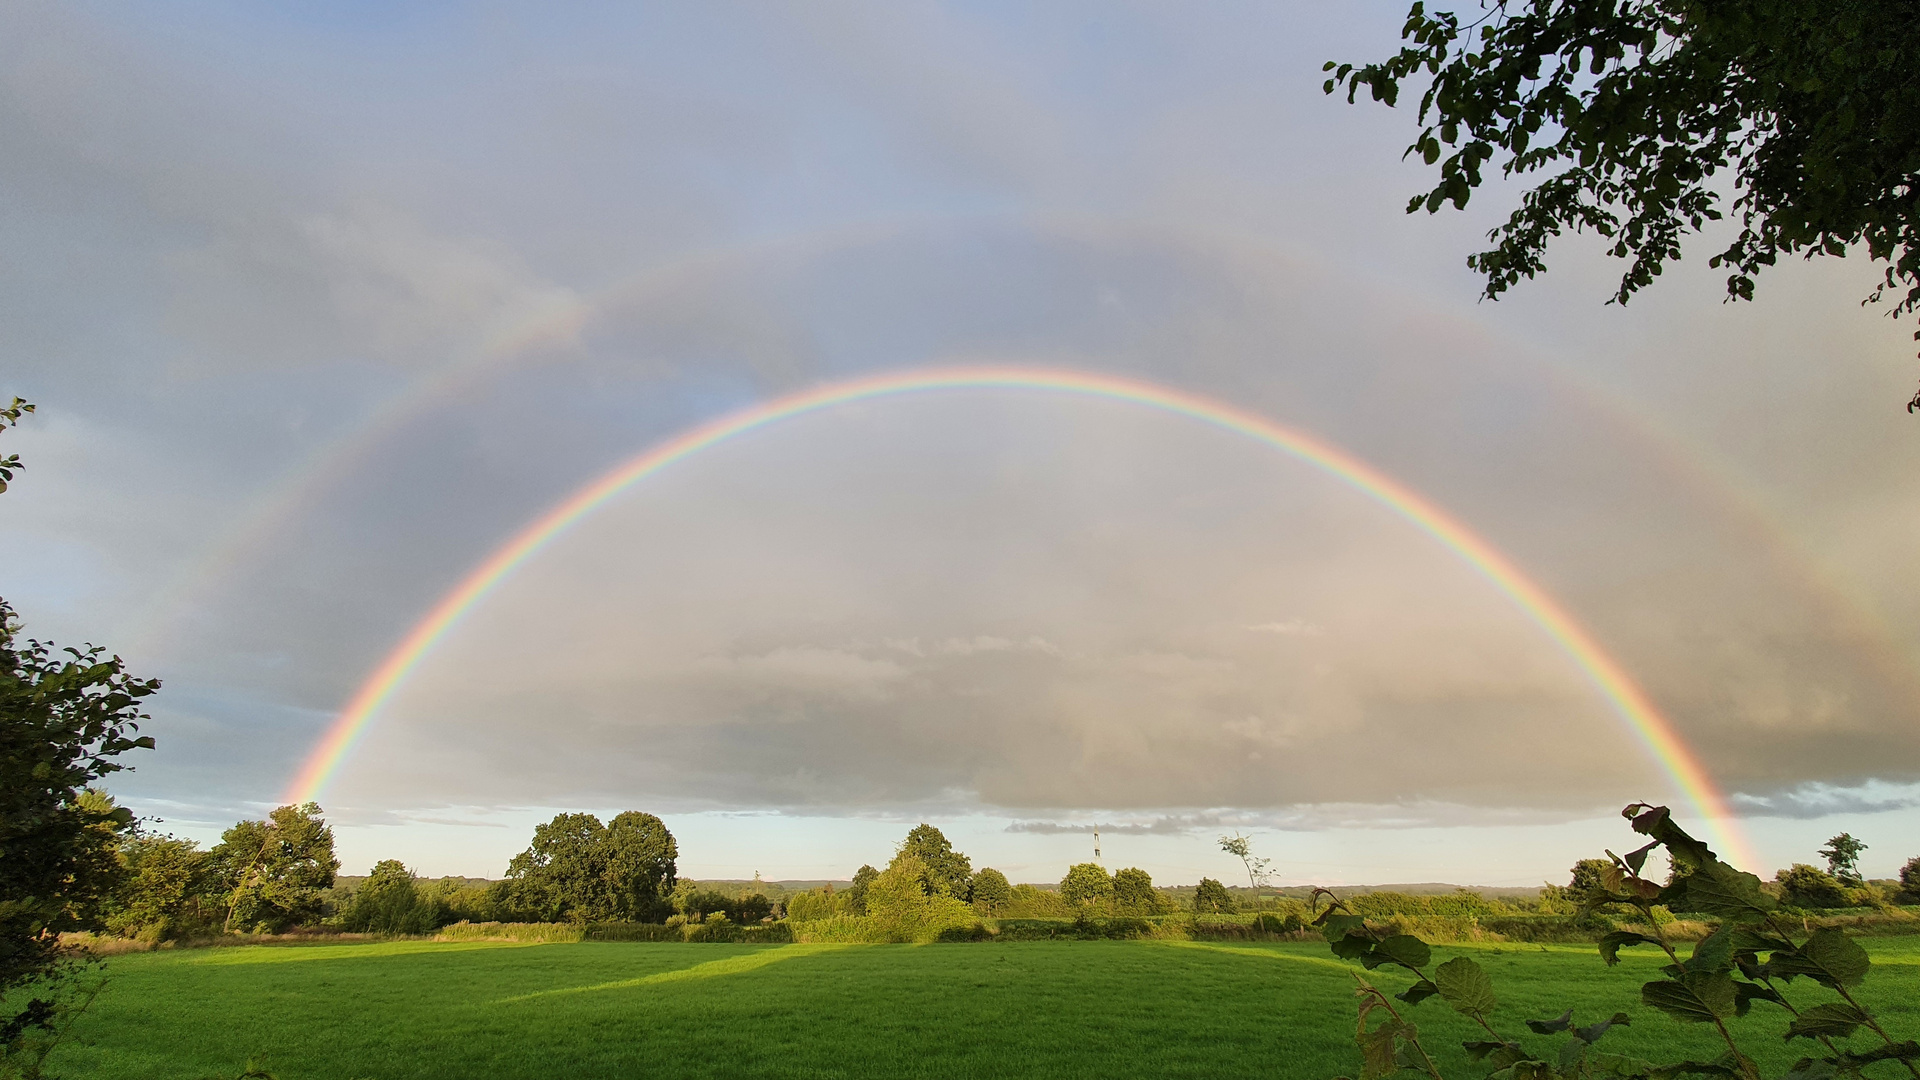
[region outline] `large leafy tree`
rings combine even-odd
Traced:
[[[909,831],[897,854],[914,856],[926,865],[925,889],[930,895],[938,891],[965,900],[971,882],[972,866],[969,856],[956,850],[940,829],[929,824],[921,823]]]
[[[159,690],[158,680],[138,680],[127,673],[120,659],[97,647],[61,649],[47,643],[21,638],[13,609],[0,598],[0,996],[57,972],[64,958],[57,934],[89,924],[117,877],[114,835],[132,826],[132,814],[88,789],[99,780],[127,767],[117,758],[132,749],[153,747],[152,738],[138,735],[142,700]],[[9,1042],[26,1025],[43,1023],[52,1015],[53,1003],[36,995],[23,1004],[10,1001],[0,1013],[0,1034]],[[0,412],[0,431],[9,427],[32,408],[17,398]],[[16,455],[0,459],[0,492],[20,466]]]
[[[1413,4],[1398,54],[1375,64],[1328,63],[1327,93],[1344,89],[1351,103],[1364,88],[1374,99],[1394,106],[1407,82],[1419,82],[1421,131],[1407,151],[1440,170],[1432,190],[1412,198],[1408,212],[1465,206],[1493,162],[1503,175],[1535,180],[1508,219],[1488,235],[1494,246],[1468,257],[1491,298],[1544,270],[1547,242],[1566,231],[1593,231],[1606,240],[1608,253],[1629,261],[1612,299],[1623,304],[1681,254],[1682,238],[1730,214],[1739,228],[1710,264],[1728,269],[1728,298],[1751,299],[1756,275],[1784,255],[1842,254],[1858,248],[1885,265],[1870,302],[1893,291],[1895,316],[1920,310],[1920,45],[1920,5],[1908,0],[1490,0],[1471,19]]]
[[[332,887],[340,864],[334,854],[334,837],[315,802],[277,807],[266,820],[244,820],[227,829],[210,855],[225,888],[227,904],[224,929],[257,929],[275,931],[316,920],[325,912],[325,890]]]
[[[634,921],[656,921],[664,919],[670,908],[669,898],[676,885],[677,843],[661,819],[649,813],[627,811],[615,816],[608,824],[603,839],[610,897],[616,918]]]
[[[664,917],[675,889],[677,845],[663,823],[654,815],[630,811],[618,815],[606,826],[593,814],[561,814],[536,827],[531,846],[511,861],[507,873],[509,905],[541,920],[647,920]]]
[[[1829,872],[1844,885],[1857,887],[1864,884],[1858,868],[1859,857],[1866,850],[1868,845],[1844,832],[1829,840],[1826,847],[1819,850],[1819,854],[1826,860]]]

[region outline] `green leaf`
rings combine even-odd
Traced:
[[[1783,997],[1770,987],[1755,982],[1736,982],[1736,1016],[1745,1016],[1749,1011],[1753,1001],[1769,1001],[1784,1007],[1786,1003]]]
[[[1761,923],[1777,906],[1776,900],[1762,892],[1760,878],[1713,860],[1701,866],[1692,873],[1676,882],[1670,905],[1675,912],[1698,913],[1739,925]]]
[[[1438,987],[1429,980],[1423,978],[1401,993],[1393,996],[1409,1004],[1418,1004],[1438,992]]]
[[[1599,942],[1600,955],[1609,967],[1618,964],[1618,950],[1623,947],[1640,944],[1659,944],[1656,939],[1641,934],[1624,931],[1617,931],[1606,934]]]
[[[1676,980],[1659,980],[1642,985],[1642,999],[1644,1004],[1657,1008],[1684,1022],[1706,1022],[1733,1015],[1736,1008],[1736,993],[1732,979],[1726,974],[1690,973]]]
[[[1510,1042],[1479,1040],[1463,1042],[1462,1045],[1471,1060],[1480,1061],[1503,1052],[1512,1056],[1504,1060],[1496,1055],[1491,1062],[1497,1067],[1504,1067],[1524,1058],[1524,1054],[1518,1045]]]
[[[1462,956],[1447,961],[1435,969],[1433,977],[1441,996],[1458,1012],[1483,1019],[1493,1012],[1497,1004],[1490,978],[1480,966],[1469,958]]]
[[[1732,944],[1728,926],[1724,924],[1695,945],[1690,958],[1684,965],[1687,971],[1698,972],[1726,971],[1731,965]]]
[[[1334,942],[1351,933],[1364,930],[1365,922],[1363,917],[1346,914],[1337,914],[1330,909],[1316,920],[1316,925],[1323,927],[1323,934],[1328,942]]]
[[[1844,1038],[1852,1035],[1857,1028],[1866,1023],[1868,1018],[1857,1008],[1844,1002],[1835,1002],[1820,1005],[1803,1011],[1790,1025],[1785,1038],[1789,1041],[1795,1038]]]
[[[1429,946],[1417,937],[1401,934],[1388,937],[1375,945],[1375,951],[1391,961],[1413,969],[1424,968],[1431,960],[1431,951]]]
[[[1920,1042],[1908,1040],[1900,1043],[1892,1043],[1860,1053],[1843,1052],[1836,1063],[1853,1068],[1878,1061],[1895,1060],[1906,1062],[1920,1061]]]
[[[1768,965],[1774,974],[1789,979],[1797,975],[1805,975],[1829,987],[1853,986],[1861,983],[1870,968],[1871,961],[1864,949],[1838,929],[1827,928],[1818,931],[1799,949],[1789,952],[1776,952],[1770,957]]]
[[[1588,1044],[1595,1042],[1613,1027],[1630,1025],[1630,1019],[1625,1013],[1616,1013],[1610,1019],[1580,1028],[1573,1029],[1572,1033],[1576,1039]]]
[[[1544,1035],[1553,1034],[1567,1030],[1571,1025],[1572,1011],[1570,1007],[1566,1012],[1556,1019],[1546,1021],[1536,1020],[1526,1020],[1525,1024],[1533,1033]]]
[[[1652,1062],[1624,1055],[1596,1051],[1589,1054],[1585,1063],[1587,1075],[1602,1077],[1636,1078],[1650,1076],[1655,1067]]]

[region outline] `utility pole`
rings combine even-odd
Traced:
[[[1093,831],[1094,845],[1094,856],[1096,861],[1101,860],[1101,850],[1099,830],[1096,826]]]

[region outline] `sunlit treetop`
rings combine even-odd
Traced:
[[[1681,237],[1731,213],[1740,230],[1710,265],[1727,268],[1730,299],[1751,299],[1755,275],[1783,254],[1841,254],[1860,246],[1886,267],[1868,302],[1894,291],[1893,316],[1920,311],[1920,1],[1905,0],[1494,0],[1469,20],[1414,3],[1402,32],[1407,45],[1383,63],[1328,63],[1325,90],[1397,104],[1404,81],[1424,82],[1418,118],[1424,127],[1407,152],[1440,169],[1435,187],[1410,201],[1409,210],[1464,207],[1495,158],[1504,176],[1540,175],[1508,220],[1488,234],[1494,246],[1468,257],[1490,298],[1543,271],[1546,243],[1566,230],[1591,230],[1608,240],[1610,255],[1631,261],[1612,299],[1622,304],[1680,255]]]

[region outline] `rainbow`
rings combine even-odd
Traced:
[[[362,683],[300,769],[288,790],[287,802],[316,800],[382,706],[447,632],[520,565],[628,487],[719,443],[780,421],[845,404],[902,395],[961,389],[998,389],[1050,391],[1132,403],[1191,418],[1254,439],[1335,476],[1396,513],[1457,555],[1502,593],[1562,648],[1703,818],[1718,842],[1738,864],[1757,865],[1726,801],[1689,747],[1649,698],[1566,609],[1486,541],[1413,490],[1331,444],[1224,403],[1139,380],[1065,369],[986,365],[924,369],[867,376],[816,387],[719,417],[650,448],[582,487],[528,525],[479,564],[421,620]]]

